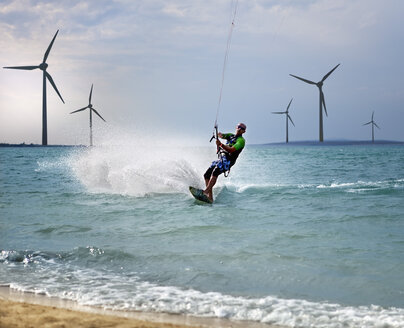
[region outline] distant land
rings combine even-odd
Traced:
[[[44,146],[40,144],[36,144],[30,143],[31,144],[22,143],[18,144],[0,143],[0,147],[87,147],[83,145],[48,145]]]
[[[315,140],[310,141],[289,141],[289,143],[281,142],[260,144],[266,146],[285,146],[289,145],[294,146],[332,146],[353,145],[404,145],[404,141],[381,140],[376,140],[373,142],[370,140],[329,140],[321,142]]]
[[[373,143],[369,140],[330,140],[322,142],[314,140],[310,141],[289,141],[289,143],[281,142],[270,143],[260,144],[251,144],[254,146],[332,146],[355,145],[404,145],[404,141],[381,140],[377,140]],[[44,146],[40,144],[36,144],[30,143],[31,144],[22,143],[18,144],[0,143],[0,147],[90,147],[85,145],[50,145]]]

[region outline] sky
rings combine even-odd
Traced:
[[[140,134],[162,145],[167,136],[202,145],[209,145],[218,108],[218,130],[232,133],[239,121],[247,124],[246,141],[252,144],[285,141],[285,116],[271,113],[284,110],[293,97],[289,112],[296,126],[289,125],[289,141],[319,140],[319,93],[316,86],[307,84],[290,76],[292,74],[317,82],[336,65],[341,64],[326,80],[323,87],[328,115],[324,117],[324,140],[342,139],[367,140],[371,139],[371,127],[362,125],[369,122],[374,110],[374,119],[380,128],[375,130],[375,139],[404,141],[404,19],[404,0],[238,0],[230,48],[224,77],[222,99],[218,107],[224,59],[235,0],[80,0],[39,1],[31,0],[0,0],[0,66],[38,65],[57,30],[59,31],[48,58],[48,70],[65,101],[64,105],[48,82],[48,144],[89,144],[89,111],[68,114],[87,105],[91,85],[94,84],[92,103],[106,121],[93,117],[94,140],[113,134],[116,141],[121,134],[136,139]],[[42,71],[31,71],[0,69],[0,143],[41,143],[42,127]]]

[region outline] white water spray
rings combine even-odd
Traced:
[[[184,145],[184,141],[152,133],[145,134],[141,133],[138,135],[119,132],[105,134],[98,146],[79,150],[73,154],[70,160],[70,165],[77,179],[91,192],[102,192],[136,196],[143,196],[158,193],[188,193],[188,187],[191,185],[203,187],[203,174],[215,155],[213,147],[194,147],[189,143]]]

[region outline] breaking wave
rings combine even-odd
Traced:
[[[170,286],[163,286],[141,280],[136,272],[128,273],[120,273],[110,270],[101,270],[93,268],[83,268],[74,264],[75,261],[92,260],[96,259],[106,262],[112,257],[125,258],[130,255],[123,252],[110,252],[95,247],[75,248],[72,252],[59,253],[20,251],[12,251],[4,250],[0,252],[0,262],[15,268],[19,266],[27,267],[34,266],[38,275],[32,275],[32,279],[8,283],[3,280],[3,285],[19,291],[30,292],[72,300],[84,305],[95,306],[115,310],[159,312],[231,319],[244,321],[245,320],[294,327],[325,327],[329,328],[350,327],[354,328],[359,327],[402,327],[404,320],[404,309],[396,308],[385,308],[378,306],[360,306],[356,307],[322,302],[313,302],[296,299],[284,299],[273,296],[268,296],[261,298],[249,298],[226,295],[216,292],[209,292],[205,293],[191,289],[186,289]],[[33,274],[28,270],[27,274]]]

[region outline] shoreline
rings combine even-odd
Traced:
[[[198,317],[187,315],[131,311],[105,310],[105,309],[81,305],[73,301],[39,294],[16,291],[9,287],[5,286],[0,286],[0,327],[30,327],[43,326],[49,324],[49,327],[57,326],[70,327],[105,327],[174,328],[189,328],[193,327],[208,328],[240,328],[244,327],[253,328],[283,328],[279,326],[249,321],[232,321],[227,319]]]

